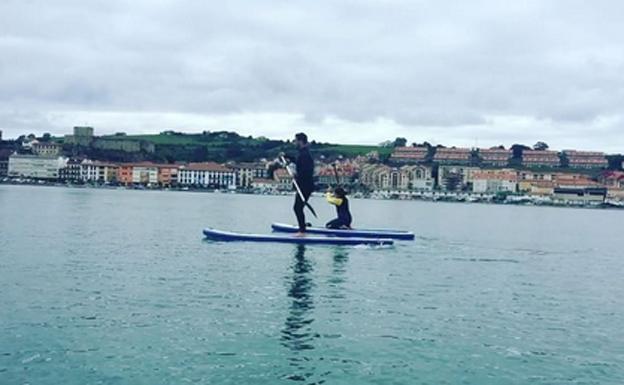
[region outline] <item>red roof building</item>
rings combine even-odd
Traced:
[[[491,149],[478,149],[478,155],[480,160],[483,165],[496,166],[507,166],[512,155],[512,150],[508,149],[500,148],[493,148]]]
[[[415,147],[396,147],[391,155],[390,160],[397,163],[418,163],[425,162],[428,154],[428,148],[423,146],[419,146]]]
[[[606,171],[601,175],[599,180],[605,186],[609,188],[624,189],[624,171]]]
[[[522,156],[522,165],[528,167],[560,167],[560,160],[558,152],[554,151],[542,150],[524,150]]]
[[[583,151],[569,150],[564,150],[563,153],[568,161],[568,166],[574,168],[606,168],[608,165],[608,161],[604,153],[600,152]]]
[[[471,162],[472,156],[472,150],[467,148],[437,148],[433,160],[436,162],[446,164],[466,164]]]

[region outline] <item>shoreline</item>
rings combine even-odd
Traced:
[[[520,199],[504,200],[496,200],[493,194],[460,193],[432,191],[426,192],[406,192],[378,191],[368,194],[356,193],[352,194],[352,199],[407,201],[414,201],[434,203],[477,204],[534,207],[544,207],[590,209],[610,209],[619,210],[624,209],[624,202],[617,204],[606,202],[595,203],[591,204],[583,203],[558,202],[534,196],[534,200],[527,200],[531,196],[511,195],[511,197]],[[42,181],[34,182],[0,181],[0,186],[14,186],[47,187],[81,189],[140,191],[181,192],[231,194],[267,196],[287,196],[293,193],[289,191],[270,191],[236,190],[183,187],[144,187],[83,184],[74,184],[54,183]],[[321,196],[322,192],[313,192],[313,196]]]

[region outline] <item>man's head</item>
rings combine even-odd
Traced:
[[[336,187],[334,191],[334,195],[339,198],[345,198],[347,194],[345,190],[341,187]]]
[[[304,133],[297,133],[295,136],[295,145],[300,149],[308,145],[308,139],[306,134]]]

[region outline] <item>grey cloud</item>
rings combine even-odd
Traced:
[[[94,2],[63,0],[53,2],[9,0],[0,5],[0,102],[12,110],[37,111],[40,115],[59,110],[163,111],[202,114],[228,114],[245,112],[302,114],[312,123],[331,117],[358,123],[389,119],[417,132],[422,127],[438,127],[451,133],[454,127],[467,126],[485,136],[513,137],[503,125],[493,132],[486,123],[489,116],[519,116],[558,123],[563,136],[571,123],[584,122],[588,136],[597,118],[619,114],[624,101],[624,28],[621,24],[624,3],[609,1],[550,1],[502,2],[482,0],[468,2],[440,1],[332,1],[298,2],[274,0],[267,2],[237,1],[219,2],[172,1]],[[0,123],[4,128],[15,123],[6,116]],[[616,128],[606,134],[616,139]]]

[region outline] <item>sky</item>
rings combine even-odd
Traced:
[[[62,0],[3,0],[0,4],[0,126],[5,138],[31,133],[68,134],[74,125],[92,125],[98,135],[117,132],[152,133],[168,130],[192,132],[234,130],[241,134],[286,139],[303,130],[312,138],[324,142],[375,144],[401,136],[412,142],[481,147],[545,141],[556,149],[572,148],[624,153],[624,1],[535,0],[504,2],[493,0],[449,1],[350,0],[176,1],[155,0],[107,1]]]

